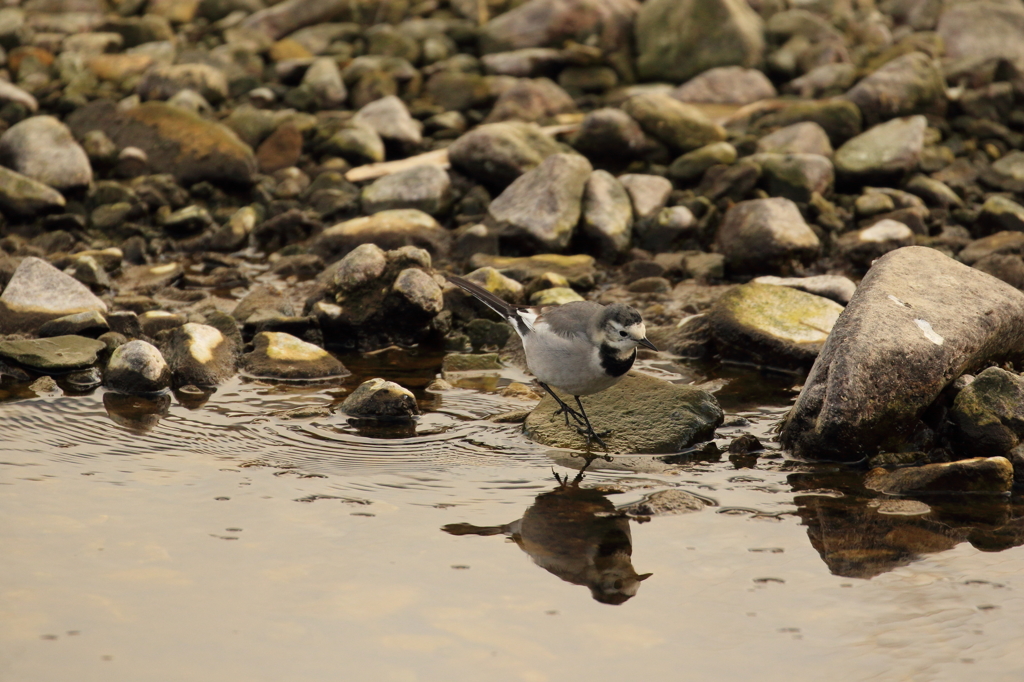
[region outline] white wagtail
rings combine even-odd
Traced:
[[[545,390],[555,399],[559,406],[554,416],[564,413],[567,427],[570,415],[576,422],[578,432],[589,441],[594,440],[606,448],[604,441],[591,425],[579,397],[598,393],[617,383],[633,365],[638,345],[658,350],[647,338],[645,326],[638,311],[622,303],[607,305],[586,301],[571,302],[559,306],[545,307],[521,306],[510,304],[477,284],[458,276],[449,276],[449,280],[481,301],[509,322],[522,339],[528,367]],[[552,390],[551,385],[574,396],[579,412],[569,406]]]

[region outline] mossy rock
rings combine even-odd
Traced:
[[[588,417],[596,431],[611,430],[611,434],[604,438],[610,454],[663,454],[672,453],[713,437],[715,429],[723,422],[723,413],[716,399],[710,393],[690,386],[674,384],[664,380],[631,371],[617,384],[605,391],[581,398]],[[562,448],[586,449],[586,442],[573,425],[566,427],[563,415],[553,415],[559,406],[547,395],[525,421],[524,432],[529,438],[545,445]],[[575,407],[575,402],[570,395],[561,396]],[[594,444],[595,453],[601,449]]]

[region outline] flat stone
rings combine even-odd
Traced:
[[[0,164],[37,181],[58,189],[68,189],[88,186],[92,179],[92,169],[86,153],[75,140],[67,126],[52,116],[33,116],[13,125],[0,136]]]
[[[247,375],[259,378],[291,380],[314,380],[340,378],[351,374],[342,363],[324,349],[289,334],[278,332],[261,332],[253,338],[253,351],[242,356],[241,361],[241,369]]]
[[[60,317],[45,323],[39,327],[37,334],[42,338],[69,335],[74,335],[94,338],[110,330],[108,322],[100,312],[95,310],[91,310]]]
[[[535,292],[530,297],[530,305],[537,306],[557,306],[572,302],[586,300],[572,288],[566,287],[553,287]]]
[[[205,181],[250,185],[257,168],[254,152],[229,127],[207,120],[192,112],[160,102],[147,102],[123,112],[110,100],[98,100],[74,111],[66,120],[70,129],[80,139],[90,130],[101,130],[121,148],[136,147],[145,152],[149,166],[154,172],[173,174],[183,186]]]
[[[97,340],[75,335],[65,335],[42,339],[10,340],[0,340],[0,356],[37,370],[62,372],[89,366],[96,362],[101,351],[106,349],[106,344]]]
[[[163,288],[174,284],[185,273],[181,264],[174,262],[155,265],[140,265],[131,267],[125,270],[117,283],[119,290],[123,292],[130,292],[140,294],[150,294]]]
[[[435,216],[445,213],[451,205],[451,182],[448,173],[439,167],[431,165],[421,165],[381,177],[362,190],[361,198],[363,211],[370,214],[385,210],[402,209],[416,209]]]
[[[1008,360],[1019,361],[1024,347],[1024,294],[997,279],[955,261],[930,248],[912,246],[893,251],[876,261],[863,279],[840,321],[836,323],[781,430],[781,443],[797,455],[817,459],[858,460],[884,449],[896,451],[918,425],[921,417],[945,387],[962,374]]]
[[[818,124],[811,121],[806,121],[786,126],[766,135],[758,140],[757,151],[763,153],[790,154],[817,154],[828,157],[832,157],[833,151],[827,132]]]
[[[342,412],[352,417],[368,419],[409,419],[420,413],[414,396],[411,391],[393,382],[378,378],[374,378],[364,382],[344,400],[340,408]]]
[[[392,209],[343,222],[328,228],[311,240],[309,247],[310,252],[321,257],[327,263],[333,262],[361,244],[372,243],[384,249],[396,249],[403,246],[413,246],[424,249],[436,258],[446,255],[450,245],[451,236],[434,218],[420,210],[412,209]]]
[[[57,211],[67,204],[62,194],[48,185],[33,179],[4,167],[0,166],[0,209],[22,216],[29,216],[37,214]]]
[[[1013,482],[1013,466],[1007,458],[999,457],[981,457],[953,462],[907,467],[890,471],[880,468],[873,469],[865,475],[864,484],[867,488],[888,494],[961,492],[1008,494],[1011,490]]]
[[[786,278],[773,276],[760,276],[751,281],[756,283],[790,287],[832,300],[844,306],[849,302],[856,290],[856,284],[847,277],[836,275],[819,275],[815,276]]]
[[[854,264],[867,267],[875,259],[893,250],[914,244],[915,239],[913,231],[906,224],[890,219],[883,219],[866,228],[842,234],[837,242],[837,251]]]
[[[1002,231],[971,242],[958,254],[958,259],[971,266],[976,262],[988,256],[995,254],[1008,254],[1019,255],[1024,254],[1024,232],[1012,231]]]
[[[838,173],[859,176],[893,175],[909,171],[916,167],[924,146],[924,135],[927,128],[927,119],[923,116],[919,115],[906,118],[894,119],[876,126],[848,141],[836,151],[834,161]]]
[[[489,266],[521,282],[540,277],[548,273],[554,273],[562,276],[574,287],[586,290],[594,287],[597,273],[593,256],[578,254],[574,255],[538,254],[533,256],[516,258],[478,254],[470,258],[470,267],[477,268]]]
[[[708,322],[720,353],[725,357],[775,368],[795,368],[811,366],[844,308],[834,301],[793,288],[760,283],[751,283],[731,289],[719,299],[708,312]]]
[[[592,168],[585,157],[573,154],[555,154],[548,157],[536,168],[528,171],[518,178],[500,195],[492,201],[488,209],[488,221],[498,230],[503,240],[513,242],[520,250],[549,251],[562,251],[568,246],[580,217],[583,193]]]
[[[715,398],[705,391],[689,386],[675,384],[636,372],[629,372],[621,381],[605,391],[582,398],[588,416],[596,431],[611,429],[612,433],[604,438],[609,453],[652,454],[673,453],[714,436],[715,428],[723,422],[723,413]],[[563,416],[553,416],[558,404],[549,396],[545,396],[524,423],[524,433],[531,439],[548,446],[583,450],[586,446],[585,439],[571,426],[566,428]],[[572,396],[562,396],[572,404]]]
[[[710,69],[696,76],[672,91],[672,96],[683,102],[692,103],[734,104],[739,105],[749,104],[764,99],[776,97],[778,93],[768,77],[760,70],[738,66],[722,66]]]
[[[711,143],[725,140],[726,136],[725,129],[710,120],[695,106],[681,102],[668,94],[653,92],[632,96],[622,106],[623,110],[638,122],[644,131],[678,153],[684,153]]]
[[[25,257],[17,268],[0,297],[0,334],[34,332],[42,323],[71,314],[90,311],[105,313],[108,307],[84,285],[41,259],[33,257]]]

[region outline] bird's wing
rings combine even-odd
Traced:
[[[461,277],[449,275],[448,280],[474,296],[509,322],[521,337],[534,331],[534,323],[540,312],[538,308],[514,305],[507,302],[481,286],[471,281]]]
[[[589,336],[595,318],[600,315],[604,308],[601,304],[590,301],[576,301],[553,307],[544,308],[535,324],[546,324],[551,331],[563,337],[570,338],[581,336],[585,337]]]

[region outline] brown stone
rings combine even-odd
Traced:
[[[255,155],[262,173],[271,174],[278,170],[296,165],[301,155],[303,143],[303,135],[293,123],[285,123],[279,127],[260,144]]]

